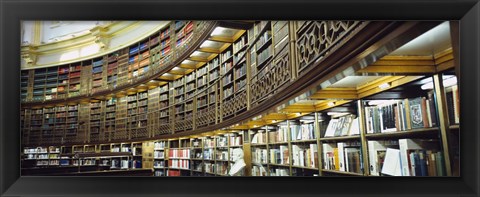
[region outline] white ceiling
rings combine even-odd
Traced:
[[[437,53],[441,52],[451,47],[450,30],[449,22],[446,21],[416,38],[404,45],[394,51],[390,55],[413,56],[424,56],[433,55]]]

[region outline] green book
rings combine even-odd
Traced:
[[[442,152],[438,152],[436,153],[435,154],[436,159],[437,175],[440,176],[445,176],[445,172],[444,161]]]

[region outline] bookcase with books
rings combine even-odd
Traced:
[[[458,79],[454,70],[448,70],[442,73],[442,84],[444,88],[446,106],[448,114],[448,127],[449,133],[447,134],[449,139],[448,140],[450,153],[450,157],[452,161],[452,175],[456,176],[460,176],[460,96],[459,92]]]
[[[182,77],[173,82],[174,91],[174,95],[175,125],[175,130],[176,132],[185,130],[185,126],[184,122],[185,116],[185,79],[186,78]]]
[[[103,132],[103,136],[100,137],[105,141],[109,141],[113,138],[115,130],[115,124],[116,110],[116,106],[117,98],[112,97],[104,102],[105,104],[105,116]]]
[[[215,164],[214,171],[216,175],[224,176],[228,174],[229,166],[229,157],[228,140],[228,136],[225,134],[215,135]]]
[[[288,129],[288,124],[285,120],[284,122],[280,122],[273,125],[263,126],[266,130],[267,134],[268,152],[268,171],[270,176],[290,176],[291,168],[290,170],[291,159],[290,155],[291,151],[289,144]]]
[[[68,105],[67,106],[67,117],[66,121],[65,140],[68,143],[72,143],[77,136],[78,130],[78,105],[76,104],[70,104]]]
[[[154,144],[154,176],[166,176],[165,171],[166,173],[166,168],[168,167],[166,164],[166,154],[168,151],[168,142],[170,141],[165,140],[161,140],[159,141],[155,141]]]
[[[168,168],[167,173],[166,171],[167,176],[189,176],[191,175],[190,164],[191,150],[190,143],[190,139],[186,138],[187,139],[183,139],[169,140],[168,161]]]
[[[345,104],[333,107],[321,112],[318,116],[322,116],[321,122],[329,122],[325,128],[325,126],[320,130],[321,136],[320,140],[321,144],[323,160],[322,161],[323,165],[321,170],[323,175],[347,175],[360,176],[364,174],[362,147],[360,132],[360,126],[358,120],[358,108],[352,101],[345,103]]]
[[[91,72],[92,84],[91,82],[92,93],[100,92],[106,88],[106,81],[104,78],[106,71],[105,73],[104,65],[105,61],[103,57],[99,57],[92,60],[92,68]]]
[[[53,132],[55,125],[55,107],[51,106],[53,107],[45,107],[43,110],[43,124],[41,125],[42,133],[42,141],[51,143],[55,143],[53,141],[52,135],[53,137]]]
[[[437,94],[434,89],[439,87],[434,87],[434,83],[436,76],[427,76],[404,85],[378,94],[371,97],[364,98],[360,104],[364,106],[365,116],[365,137],[368,143],[370,170],[370,175],[385,176],[446,176],[446,171],[441,135],[442,125],[439,120],[438,97],[442,97]],[[401,91],[402,94],[392,99],[384,99],[390,92]]]
[[[102,106],[103,101],[97,100],[90,103],[90,116],[89,141],[92,142],[98,142],[101,140],[100,137],[103,133],[102,125],[105,123],[103,119],[104,117]]]
[[[319,134],[317,131],[315,123],[315,113],[305,115],[288,121],[289,131],[289,135],[287,136],[290,141],[291,148],[291,160],[292,176],[319,176],[319,161],[318,146]]]
[[[184,128],[186,130],[191,130],[193,127],[193,115],[196,111],[195,103],[196,101],[195,96],[197,92],[196,83],[196,72],[194,71],[184,76],[185,80],[185,104],[184,109],[185,107]]]
[[[202,153],[204,174],[206,176],[215,176],[214,168],[215,164],[215,152],[214,154],[215,146],[215,138],[212,136],[207,136],[203,138],[203,149]]]
[[[65,91],[66,93],[66,86],[67,84],[68,86],[68,97],[70,97],[79,96],[81,88],[85,87],[85,85],[82,85],[82,63],[80,62],[78,63],[74,63],[70,65],[68,72],[68,81],[66,85],[66,80],[62,77],[61,79],[59,76],[59,80],[63,80],[61,84],[59,81],[59,86],[57,91],[59,94],[58,98],[67,98],[66,96],[60,95],[61,93]],[[85,76],[83,77],[83,81],[87,80]],[[63,86],[64,88],[61,87]]]
[[[262,77],[269,69],[269,63],[273,57],[273,50],[272,39],[273,41],[272,34],[272,29],[270,21],[262,21],[255,24],[254,29],[254,36],[255,40],[251,43],[255,45],[254,55],[251,55],[251,72],[252,80],[258,79]]]
[[[251,152],[252,170],[251,168],[252,176],[268,176],[267,172],[269,159],[268,155],[267,140],[267,135],[265,130],[261,129],[250,129],[249,132],[250,136]]]
[[[192,176],[204,176],[204,172],[203,167],[204,169],[203,156],[203,138],[199,137],[197,138],[192,138],[191,141],[191,164]]]
[[[163,127],[166,127],[171,128],[170,123],[170,114],[171,116],[170,109],[170,103],[171,105],[170,98],[170,93],[171,91],[169,89],[170,83],[168,83],[160,87],[160,93],[159,91],[160,97],[159,95],[160,99],[159,113],[160,111],[159,118],[159,125]],[[162,134],[160,133],[154,133],[157,135]]]
[[[29,90],[28,90],[30,86],[29,85],[30,70],[22,70],[20,74],[20,87],[21,89],[20,94],[20,98],[22,102],[25,102],[27,99],[27,95],[28,97]]]
[[[196,70],[197,77],[196,82],[197,80],[196,103],[196,113],[198,117],[195,122],[196,128],[207,126],[209,123],[208,119],[204,117],[206,117],[208,113],[209,108],[208,107],[209,103],[208,102],[208,95],[209,97],[208,90],[209,85],[208,78],[208,64],[205,64],[205,65]]]
[[[65,136],[64,137],[66,126],[67,107],[68,106],[63,105],[61,106],[56,106],[55,109],[55,123],[53,135],[55,135],[52,137],[56,140],[61,141],[59,142],[63,141]]]

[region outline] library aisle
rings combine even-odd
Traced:
[[[459,176],[460,98],[457,54],[458,46],[458,25],[451,21],[424,22],[420,21],[171,21],[140,23],[118,21],[98,23],[82,33],[82,38],[75,37],[79,32],[68,33],[59,40],[46,42],[34,39],[22,45],[21,96],[22,176]],[[54,27],[44,22],[27,21],[24,25],[34,25],[33,31]],[[60,23],[52,24],[59,29],[74,25]],[[70,50],[80,51],[76,57]]]

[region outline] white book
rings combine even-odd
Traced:
[[[335,132],[337,123],[338,123],[338,119],[331,119],[328,125],[325,133],[325,137],[334,137]]]
[[[305,151],[304,150],[300,150],[299,153],[299,162],[300,164],[298,165],[305,167],[305,160],[304,155]]]
[[[349,133],[349,135],[360,135],[359,122],[358,118],[359,117],[355,118],[352,122]]]
[[[411,176],[412,174],[410,169],[409,160],[409,156],[408,152],[411,150],[419,150],[423,149],[419,140],[409,139],[399,139],[400,156],[402,171],[402,175],[405,176]]]
[[[455,85],[453,86],[452,87],[452,92],[454,112],[454,118],[455,124],[458,124],[459,122],[459,118],[460,114],[457,112],[459,112],[458,108],[461,106],[457,106],[458,101],[457,98],[458,94],[457,96],[458,87],[459,86]]]
[[[400,151],[397,149],[386,148],[386,154],[384,162],[381,173],[393,176],[402,176],[400,158]]]
[[[310,156],[311,160],[310,167],[315,167],[317,161],[315,159],[315,154],[318,150],[317,144],[310,144]]]
[[[339,163],[339,167],[340,171],[346,171],[345,163],[344,150],[344,144],[343,142],[339,142],[338,144],[337,142],[338,153]]]
[[[430,102],[427,98],[426,100],[426,110],[428,122],[428,126],[431,127],[432,127],[432,119],[430,111]]]
[[[322,143],[323,149],[323,162],[326,169],[333,169],[333,166],[331,166],[329,161],[328,154],[326,153],[330,152],[333,153],[334,151],[333,152],[334,146],[332,144],[324,143],[323,145]]]
[[[377,164],[378,162],[378,157],[377,155],[378,151],[386,150],[387,149],[384,145],[377,141],[368,141],[369,160],[370,166],[370,174],[372,175],[379,176],[380,174]]]

